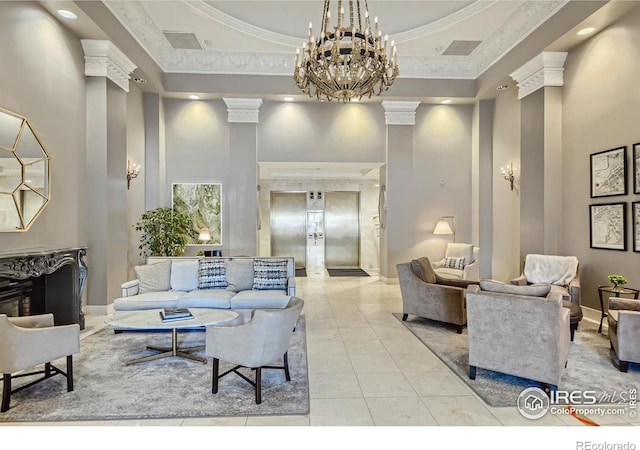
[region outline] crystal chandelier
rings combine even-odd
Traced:
[[[297,49],[294,76],[295,83],[302,91],[312,97],[329,100],[336,99],[347,102],[355,98],[370,97],[374,94],[379,95],[390,87],[398,75],[397,53],[393,40],[388,47],[388,35],[383,38],[378,23],[378,17],[374,18],[374,29],[371,28],[367,1],[364,0],[364,11],[361,10],[360,0],[349,0],[348,24],[345,20],[345,13],[342,0],[338,1],[338,10],[337,25],[332,26],[329,0],[325,0],[320,34],[318,40],[314,39],[311,22],[309,26],[309,41],[304,43],[302,49]]]

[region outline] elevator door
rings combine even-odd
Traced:
[[[291,256],[295,258],[296,268],[304,268],[306,257],[306,193],[292,192],[281,192],[271,191],[271,198],[270,215],[271,237],[271,256]]]
[[[337,191],[333,192],[325,192],[325,268],[358,268],[360,264],[360,236],[359,219],[360,199],[359,192],[347,191]]]

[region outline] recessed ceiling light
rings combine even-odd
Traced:
[[[76,20],[77,19],[77,15],[74,13],[70,11],[62,9],[61,9],[57,11],[58,15],[66,19],[72,20]]]
[[[595,28],[593,27],[589,27],[581,29],[576,33],[581,36],[582,36],[590,34],[595,31]]]
[[[137,83],[143,84],[147,82],[147,80],[141,77],[135,77],[134,76],[133,81]]]
[[[196,100],[200,99],[199,95],[191,94],[190,96],[189,94],[189,99]]]
[[[292,102],[294,100],[293,97],[287,96],[282,99],[286,102]]]
[[[448,99],[444,99],[446,100],[442,100],[441,103],[444,104],[451,104],[452,102],[452,100]]]
[[[504,84],[496,87],[496,90],[501,91],[509,89],[510,85],[506,84]]]

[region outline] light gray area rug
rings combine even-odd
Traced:
[[[66,392],[66,379],[59,375],[12,395],[10,411],[0,414],[0,421],[16,422],[96,420],[268,415],[295,415],[309,413],[309,394],[306,345],[305,318],[301,314],[288,351],[291,382],[286,382],[283,370],[264,369],[262,373],[262,404],[256,405],[253,387],[233,373],[220,379],[218,394],[211,394],[212,374],[212,359],[205,364],[177,357],[166,358],[125,366],[127,360],[156,353],[146,349],[147,345],[171,346],[171,332],[148,333],[128,332],[116,334],[109,327],[81,340],[81,354],[74,356],[74,392]],[[178,333],[179,346],[204,345],[205,332]],[[15,379],[14,388],[26,383],[26,377]],[[250,369],[241,369],[252,381],[256,375]],[[220,361],[220,374],[232,366]],[[56,366],[66,371],[64,359]],[[194,353],[205,357],[204,350]]]
[[[542,387],[538,382],[479,368],[475,380],[469,379],[468,352],[468,336],[466,327],[462,334],[458,334],[452,327],[442,323],[410,315],[403,324],[431,350],[490,406],[515,406],[519,394],[527,387]],[[597,333],[597,324],[583,320],[580,324],[570,348],[567,366],[564,370],[558,388],[560,390],[576,391],[593,390],[602,393],[619,396],[622,392],[628,396],[629,388],[640,388],[640,364],[630,364],[628,373],[623,373],[613,367],[609,355],[609,341],[607,336]],[[393,314],[400,321],[402,314]],[[609,400],[600,403],[616,403]]]

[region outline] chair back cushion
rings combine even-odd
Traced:
[[[430,261],[428,257],[422,257],[411,261],[413,272],[425,282],[432,284],[436,283],[436,275],[434,271]]]
[[[170,281],[171,289],[179,291],[191,291],[198,288],[199,261],[195,259],[193,260],[181,261],[173,260],[171,263],[171,272]]]
[[[473,263],[473,245],[464,243],[448,243],[446,251],[445,258],[465,258],[465,265]]]
[[[236,292],[244,290],[251,290],[253,286],[254,272],[254,262],[253,258],[234,258],[226,261],[226,277],[228,284],[227,290],[228,289]]]

